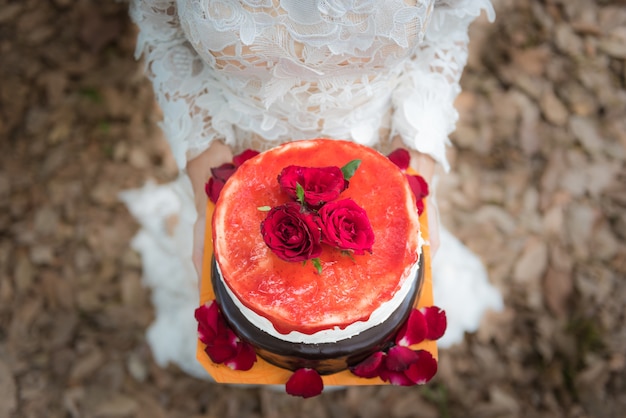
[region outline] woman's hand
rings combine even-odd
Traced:
[[[193,238],[193,245],[192,260],[200,279],[202,272],[202,261],[204,250],[204,240],[206,221],[206,207],[208,199],[205,190],[205,185],[211,175],[211,168],[216,167],[224,163],[231,162],[233,157],[231,149],[226,145],[218,141],[214,141],[208,149],[187,163],[187,172],[191,181],[197,214],[197,218],[194,225]]]

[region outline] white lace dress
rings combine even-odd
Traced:
[[[452,104],[460,90],[459,79],[467,58],[468,26],[484,9],[491,20],[495,15],[488,0],[131,0],[131,16],[140,29],[136,56],[142,56],[164,115],[162,127],[182,172],[188,160],[203,152],[215,139],[225,142],[236,153],[248,148],[265,150],[287,141],[319,137],[348,139],[389,153],[392,139],[399,136],[408,147],[433,156],[447,171],[445,148],[458,116]],[[147,333],[156,361],[163,366],[172,361],[192,375],[207,376],[195,363],[195,323],[192,313],[198,303],[195,273],[191,261],[191,231],[195,215],[189,180],[183,173],[177,182],[124,192],[121,196],[142,226],[132,245],[142,254],[145,284],[151,288],[157,318]],[[434,265],[435,297],[437,304],[448,310],[449,327],[441,347],[460,341],[465,331],[474,331],[485,309],[501,307],[500,295],[489,285],[481,262],[447,232],[442,231],[440,252]],[[167,228],[173,216],[179,220],[175,228]]]

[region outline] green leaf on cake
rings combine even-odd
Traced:
[[[311,259],[313,265],[316,269],[318,274],[321,274],[322,272],[322,267],[321,262],[319,258],[315,258]]]
[[[342,250],[341,253],[344,256],[346,256],[350,258],[352,262],[356,262],[356,261],[352,252],[347,250]]]
[[[304,205],[304,198],[305,192],[303,187],[298,183],[296,183],[296,195],[297,201],[303,205]]]
[[[361,160],[356,159],[358,160],[353,160],[348,163],[341,168],[341,170],[343,174],[345,180],[350,180],[354,175],[361,163]]]
[[[259,206],[261,207],[257,207],[257,211],[258,210],[262,212],[267,212],[271,210],[271,207],[269,206]]]

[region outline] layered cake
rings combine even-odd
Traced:
[[[403,171],[386,157],[374,150],[350,142],[318,139],[292,142],[262,153],[242,163],[224,185],[216,204],[212,223],[214,254],[211,277],[217,303],[228,325],[241,340],[250,344],[258,355],[274,365],[291,370],[313,369],[322,374],[333,373],[362,362],[372,354],[388,348],[411,311],[422,281],[421,236],[415,197]],[[331,197],[325,188],[333,189]]]

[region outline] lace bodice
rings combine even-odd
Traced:
[[[446,167],[445,145],[458,117],[452,103],[459,91],[459,79],[467,57],[467,27],[484,8],[493,19],[493,10],[488,0],[133,0],[130,14],[140,29],[136,55],[144,54],[147,70],[164,115],[162,125],[180,168],[217,138],[238,151],[247,148],[266,149],[290,140],[323,137],[347,139],[388,152],[392,137],[400,136],[407,146],[431,155]]]

